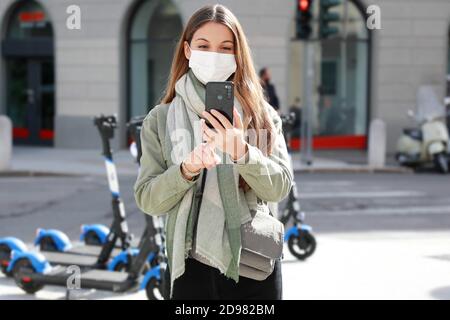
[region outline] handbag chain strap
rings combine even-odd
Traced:
[[[202,179],[200,188],[197,187],[194,199],[195,203],[194,204],[195,208],[194,217],[195,221],[194,222],[194,227],[193,234],[196,235],[197,226],[198,222],[198,218],[202,201],[203,195],[204,190],[206,181],[207,169],[203,169],[201,174],[202,176],[201,180]]]

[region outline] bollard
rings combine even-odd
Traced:
[[[7,116],[0,115],[0,171],[5,171],[10,169],[12,150],[12,125],[10,120]]]
[[[386,126],[384,121],[380,119],[374,119],[370,125],[369,134],[368,163],[369,167],[377,168],[381,168],[385,166],[386,156]]]

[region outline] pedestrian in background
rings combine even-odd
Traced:
[[[271,75],[269,70],[266,66],[260,70],[259,75],[261,83],[261,85],[263,88],[266,99],[273,108],[279,112],[279,108],[280,109],[278,96],[277,96],[274,84],[271,83]]]

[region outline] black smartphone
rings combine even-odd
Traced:
[[[205,107],[208,112],[213,108],[221,113],[233,124],[233,117],[234,95],[234,85],[232,81],[225,81],[221,82],[209,82],[206,84],[206,88]],[[206,119],[206,124],[211,128],[213,127]]]

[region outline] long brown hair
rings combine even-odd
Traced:
[[[235,16],[229,9],[222,5],[218,4],[214,5],[206,5],[195,12],[189,20],[178,42],[173,59],[170,74],[164,96],[160,103],[170,103],[175,96],[175,83],[189,70],[189,62],[184,53],[184,40],[191,44],[194,33],[207,22],[213,22],[220,23],[228,27],[232,31],[236,45],[235,55],[237,67],[232,80],[235,85],[235,93],[236,97],[242,105],[244,114],[244,123],[248,123],[248,127],[257,132],[256,137],[257,145],[265,154],[270,154],[272,150],[272,144],[274,137],[274,128],[273,123],[265,107],[265,100],[262,87],[254,67],[250,49],[245,35],[239,22]],[[262,129],[267,136],[261,141],[259,138]]]

